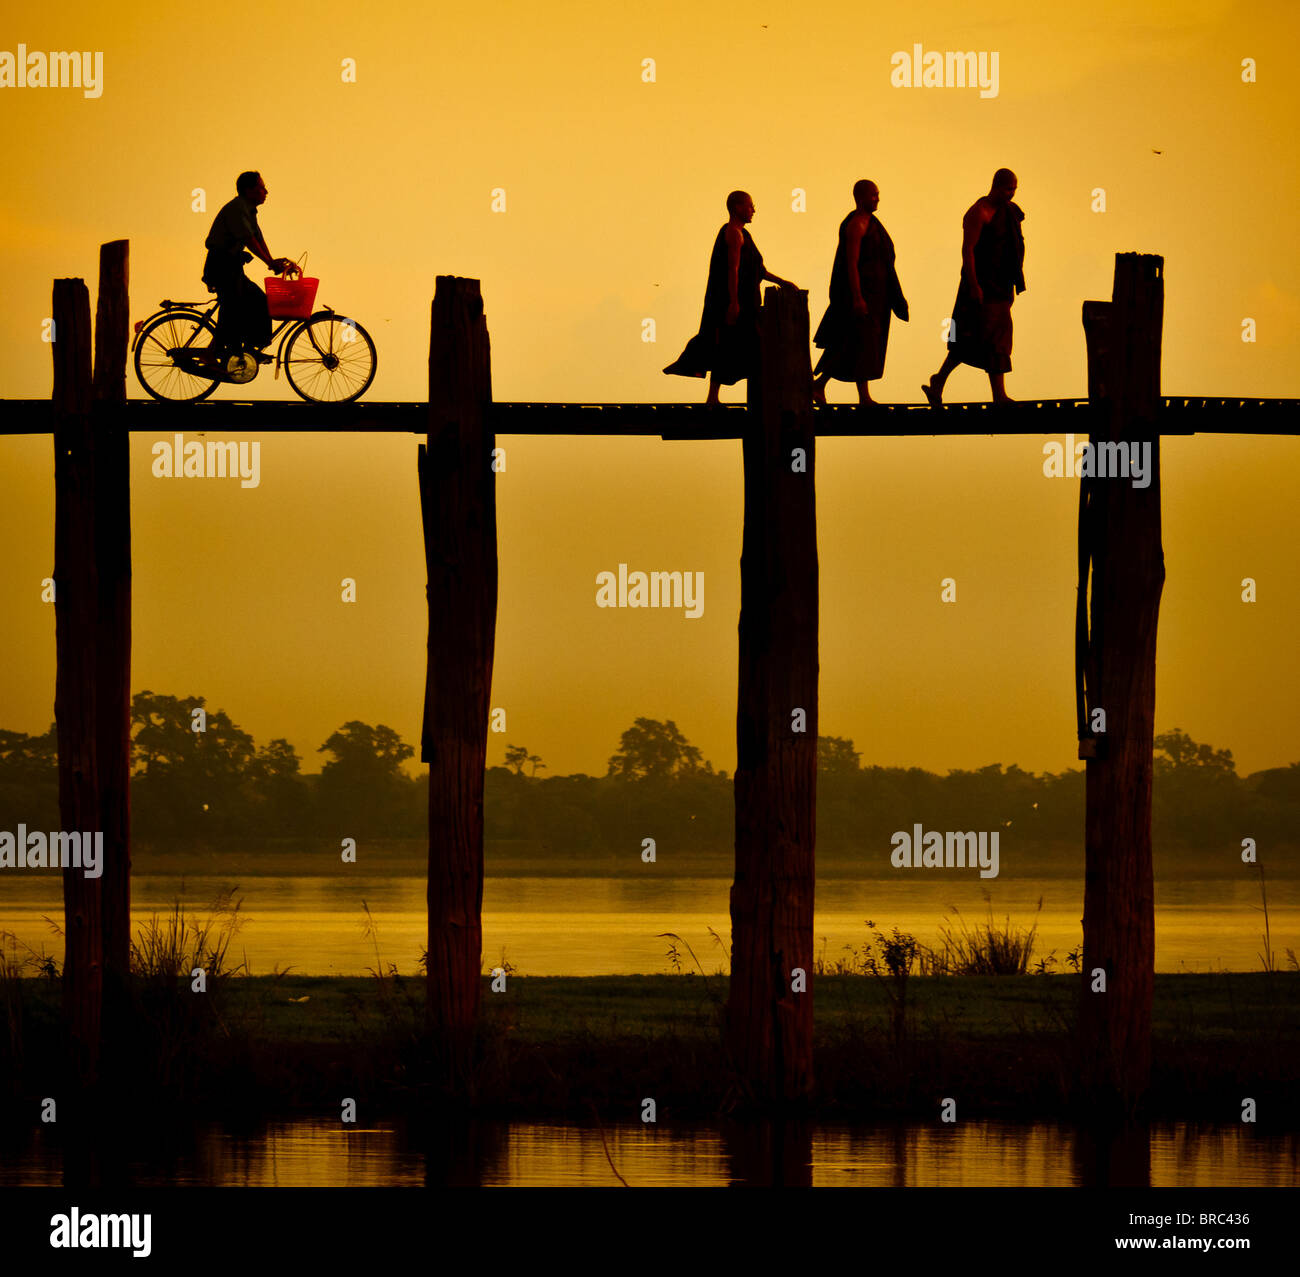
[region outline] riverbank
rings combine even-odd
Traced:
[[[354,863],[343,863],[339,848],[322,840],[228,838],[203,843],[141,839],[133,844],[133,875],[220,876],[233,883],[261,877],[427,876],[428,840],[411,838],[360,838]],[[627,850],[576,850],[542,840],[485,839],[484,859],[486,877],[586,877],[643,879],[651,873],[660,878],[733,878],[735,849],[730,843],[661,853],[652,867],[642,861],[639,842]],[[1249,881],[1258,890],[1256,870],[1212,846],[1189,847],[1157,843],[1152,850],[1158,886],[1193,880]],[[1037,877],[1083,882],[1083,850],[1081,842],[1002,839],[1002,871],[1008,877]],[[901,872],[892,868],[888,841],[868,847],[818,846],[817,879],[898,880]],[[1269,881],[1300,879],[1300,846],[1281,845],[1270,848]],[[970,876],[968,871],[940,869],[927,872],[956,883]],[[983,884],[993,889],[1003,880],[989,879]]]
[[[289,976],[219,978],[204,994],[191,993],[188,979],[175,988],[146,986],[139,991],[140,1023],[133,1037],[139,1095],[154,1112],[171,1105],[191,1115],[308,1114],[337,1117],[342,1098],[353,1098],[371,1120],[408,1114],[430,1102],[421,979]],[[953,1097],[963,1118],[1062,1118],[1069,1115],[1077,1069],[1072,1040],[1079,976],[910,977],[900,1020],[893,983],[865,976],[816,977],[815,1117],[833,1122],[935,1117],[942,1098]],[[720,1028],[727,977],[681,976],[507,977],[505,992],[493,992],[485,976],[471,1105],[484,1116],[635,1120],[646,1097],[655,1099],[660,1118],[707,1118],[724,1110],[734,1095]],[[1239,1122],[1243,1098],[1255,1099],[1261,1130],[1300,1130],[1295,1061],[1300,1057],[1300,972],[1156,975],[1153,1017],[1153,1070],[1147,1117]],[[7,1120],[26,1125],[54,1084],[55,1062],[68,1058],[62,1038],[58,982],[27,978],[10,982],[0,1000],[11,1026],[8,1046],[0,1039],[0,1069]]]

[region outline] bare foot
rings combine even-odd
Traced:
[[[934,387],[932,378],[930,382],[922,384],[921,388],[928,403],[931,407],[937,407],[942,405],[941,391]]]
[[[812,392],[812,397],[814,404],[821,406],[827,406],[827,402],[824,387],[819,386],[814,381]]]

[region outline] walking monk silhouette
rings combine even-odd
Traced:
[[[842,220],[830,280],[830,303],[814,336],[814,344],[824,351],[814,371],[813,399],[825,406],[825,384],[831,378],[857,383],[860,404],[872,404],[867,383],[883,376],[891,314],[906,322],[910,313],[895,270],[895,251],[891,238],[873,214],[879,202],[879,192],[874,182],[863,179],[853,185],[855,209]]]
[[[962,273],[948,337],[949,351],[940,369],[921,389],[931,406],[939,406],[947,376],[961,362],[988,372],[994,403],[1015,402],[1006,394],[1003,375],[1011,370],[1012,330],[1011,307],[1015,294],[1025,291],[1023,271],[1024,242],[1020,224],[1025,214],[1012,200],[1017,188],[1017,177],[1010,169],[1000,168],[995,172],[989,194],[978,199],[963,217]]]
[[[691,338],[679,359],[662,370],[665,374],[699,377],[711,374],[706,403],[717,406],[720,386],[746,379],[756,372],[758,356],[757,316],[760,304],[760,284],[767,279],[789,289],[797,286],[768,272],[746,225],[754,217],[754,202],[747,192],[736,190],[727,195],[728,222],[719,230],[711,255],[701,322],[697,335]]]

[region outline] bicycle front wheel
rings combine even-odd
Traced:
[[[290,338],[284,357],[286,375],[295,392],[305,400],[322,403],[346,403],[355,401],[371,385],[377,366],[377,356],[374,344],[366,330],[354,321],[328,311],[313,316],[295,331]]]
[[[134,364],[138,380],[151,397],[162,402],[197,402],[209,396],[220,383],[220,379],[204,376],[178,365],[175,357],[178,351],[192,355],[205,353],[215,340],[215,329],[203,315],[195,311],[172,310],[162,313],[148,323],[140,333],[135,346]]]

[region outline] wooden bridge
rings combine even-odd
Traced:
[[[428,403],[416,402],[366,402],[342,405],[314,404],[298,401],[209,401],[174,406],[149,399],[129,401],[121,407],[122,420],[129,432],[153,435],[173,431],[180,422],[190,432],[295,433],[389,433],[428,434]],[[1088,398],[1020,401],[1006,408],[986,402],[946,404],[936,410],[924,404],[881,404],[867,410],[852,404],[836,404],[814,409],[818,437],[880,437],[962,435],[1047,435],[1088,432]],[[667,441],[741,439],[749,416],[747,404],[619,403],[504,402],[491,402],[487,420],[496,434],[659,437]],[[1201,434],[1300,435],[1300,400],[1268,398],[1165,398],[1160,401],[1159,432],[1163,437]],[[53,406],[49,400],[0,400],[0,435],[52,434]]]
[[[1154,962],[1154,911],[1150,829],[1156,623],[1164,572],[1160,527],[1159,438],[1164,435],[1298,433],[1295,400],[1167,398],[1159,393],[1164,261],[1157,256],[1117,255],[1113,301],[1083,303],[1089,398],[990,404],[813,407],[807,294],[768,290],[759,315],[760,372],[748,382],[746,405],[492,403],[487,325],[478,281],[439,276],[432,311],[428,403],[365,403],[343,406],[277,402],[127,403],[127,244],[103,246],[93,371],[88,292],[80,279],[54,282],[54,399],[0,402],[0,434],[54,434],[57,714],[62,827],[105,832],[104,873],[97,881],[66,871],[65,1008],[82,1078],[93,1085],[104,1056],[128,1052],[130,605],[129,433],[400,432],[424,436],[417,464],[428,576],[428,668],[420,755],[430,768],[428,1011],[448,1087],[465,1088],[481,988],[484,778],[497,597],[494,449],[497,433],[743,440],[745,514],[741,571],[732,961],[726,1031],[739,1085],[759,1105],[802,1100],[813,1092],[813,918],[819,615],[814,454],[818,437],[1088,433],[1094,442],[1151,443],[1150,486],[1093,478],[1080,481],[1079,592],[1075,623],[1079,756],[1086,759],[1084,948],[1079,1010],[1079,1077],[1087,1093],[1109,1106],[1133,1104],[1148,1084]]]

